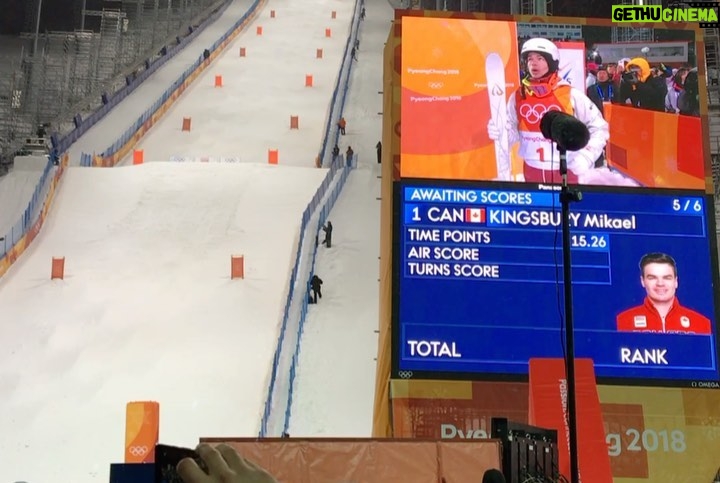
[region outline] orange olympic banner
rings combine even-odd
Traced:
[[[159,439],[159,414],[160,408],[158,402],[150,401],[127,402],[126,410],[125,453],[125,463],[150,463],[155,462],[155,448]]]
[[[485,470],[501,467],[500,443],[496,439],[482,442],[442,441],[419,441],[380,439],[319,438],[303,439],[201,438],[201,442],[213,444],[225,443],[234,448],[244,457],[267,470],[279,481],[286,483],[312,483],[349,481],[383,483],[462,483],[480,480]]]
[[[669,388],[597,385],[601,408],[607,453],[610,458],[613,483],[693,482],[712,481],[720,464],[720,391],[702,388]],[[445,440],[483,440],[491,433],[491,418],[496,417],[507,418],[514,422],[529,423],[530,385],[523,382],[400,380],[390,380],[392,438],[439,438]]]
[[[415,178],[474,179],[492,180],[498,177],[498,168],[495,157],[495,143],[488,137],[487,126],[491,118],[491,102],[504,109],[509,93],[517,89],[519,78],[519,63],[516,25],[511,22],[482,21],[458,19],[436,19],[420,17],[403,17],[401,127],[401,176]]]
[[[610,138],[607,149],[607,158],[610,166],[640,182],[645,187],[671,187],[701,190],[705,188],[705,169],[702,145],[702,134],[701,119],[697,117],[657,112],[634,108],[629,106],[605,103],[604,110],[610,126]]]
[[[576,417],[578,462],[580,477],[584,483],[606,483],[612,480],[609,457],[606,453],[606,442],[592,359],[576,359],[575,370]],[[560,474],[570,475],[570,458],[567,396],[569,392],[564,359],[545,359],[539,358],[529,360],[529,425],[558,430],[558,441]]]

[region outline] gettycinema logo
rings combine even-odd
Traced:
[[[661,5],[612,5],[612,21],[618,23],[633,22],[637,23],[654,22],[697,22],[701,28],[719,28],[718,18],[720,3],[716,0],[706,0],[697,2],[685,2],[671,1],[666,9]]]

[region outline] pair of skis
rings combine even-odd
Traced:
[[[508,138],[507,123],[507,110],[505,65],[499,54],[495,53],[491,53],[486,56],[485,68],[491,118],[499,133],[498,139],[494,141],[495,157],[497,168],[497,176],[496,180],[505,181],[512,181],[511,161]]]

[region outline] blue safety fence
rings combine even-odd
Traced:
[[[294,386],[301,347],[302,335],[304,331],[304,325],[307,318],[308,306],[310,291],[310,281],[315,272],[315,267],[317,252],[317,247],[313,251],[310,271],[304,292],[302,307],[297,332],[297,342],[295,346],[289,373],[289,387],[288,396],[283,427],[283,432],[288,433],[292,412],[292,407],[294,391]],[[318,237],[325,224],[332,209],[339,196],[352,169],[352,167],[357,165],[357,154],[355,154],[341,170],[339,176],[319,214],[319,218],[315,231],[315,236]]]
[[[337,124],[342,115],[346,99],[353,62],[355,62],[350,54],[357,38],[360,21],[360,10],[362,4],[360,0],[356,0],[353,15],[353,20],[349,32],[343,55],[343,62],[340,69],[332,95],[330,106],[325,128],[319,156],[323,166],[328,166],[332,161],[332,149],[338,142],[340,133]]]
[[[343,155],[333,159],[331,152],[326,149],[330,141],[337,145],[339,133],[336,123],[342,115],[346,100],[353,60],[350,54],[358,34],[361,0],[356,0],[352,21],[344,51],[343,59],[331,99],[331,105],[319,156],[324,167],[329,165],[330,171],[303,214],[296,256],[291,274],[285,308],[272,365],[269,385],[258,437],[279,436],[281,432],[286,432],[289,423],[295,377],[301,337],[307,312],[308,293],[307,285],[312,275],[312,268],[317,247],[313,244],[321,224],[313,228],[313,236],[307,237],[308,224],[316,209],[320,209],[319,215],[324,222],[332,206],[338,197],[350,171],[357,163],[357,153],[347,163]],[[312,252],[308,254],[311,260],[304,273],[300,274],[305,249],[309,241],[313,241]],[[303,283],[298,285],[298,278],[302,274],[304,278]],[[282,418],[280,429],[275,422]],[[291,351],[292,357],[282,357]],[[334,182],[333,191],[327,191]],[[294,305],[298,307],[296,311],[290,310]],[[300,293],[296,293],[296,287],[300,287]],[[322,201],[323,206],[317,205]]]
[[[276,415],[275,406],[278,400],[276,396],[281,396],[280,404],[287,403],[288,399],[279,386],[286,386],[292,360],[288,356],[284,365],[282,356],[287,356],[288,334],[297,335],[297,328],[293,334],[293,329],[299,325],[299,320],[302,316],[302,307],[307,304],[307,292],[305,286],[309,264],[304,263],[306,253],[310,247],[307,243],[315,243],[307,235],[310,222],[318,209],[322,209],[322,203],[326,203],[326,195],[333,183],[338,172],[346,169],[344,156],[339,156],[332,164],[325,177],[303,212],[300,224],[300,234],[288,285],[288,291],[283,312],[280,328],[270,371],[270,379],[258,436],[262,438],[278,432],[277,427],[271,428],[271,418]]]
[[[27,234],[30,229],[36,222],[42,210],[54,171],[54,166],[52,162],[48,162],[43,171],[39,181],[36,186],[30,201],[28,205],[19,219],[10,229],[8,232],[3,235],[3,239],[0,243],[0,258],[3,258],[10,250],[14,246]]]

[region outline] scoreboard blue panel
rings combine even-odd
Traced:
[[[528,189],[528,185],[449,185],[431,182],[406,181],[396,184],[395,217],[393,359],[394,377],[526,377],[531,357],[563,357],[563,281],[560,195],[554,190]],[[593,359],[599,379],[618,382],[644,380],[662,384],[686,386],[718,381],[716,325],[714,234],[711,221],[712,198],[697,192],[640,192],[623,189],[584,187],[582,202],[572,204],[570,217],[576,356]]]

